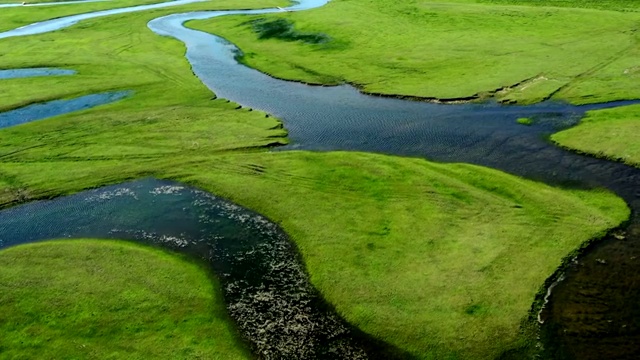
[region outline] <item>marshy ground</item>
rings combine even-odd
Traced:
[[[84,189],[152,175],[191,183],[263,214],[283,228],[298,247],[312,283],[341,316],[360,329],[419,358],[487,359],[535,344],[535,334],[525,325],[535,296],[563,259],[585,241],[600,236],[628,218],[629,210],[621,199],[607,191],[560,189],[490,169],[464,164],[439,164],[420,159],[354,152],[269,152],[265,146],[289,142],[280,121],[213,96],[192,73],[181,43],[155,35],[146,27],[149,20],[180,11],[285,6],[285,1],[233,1],[195,4],[86,21],[64,30],[35,36],[0,40],[0,48],[12,50],[0,58],[0,69],[54,67],[76,70],[73,76],[1,80],[0,110],[9,110],[33,103],[108,91],[133,90],[134,96],[110,105],[0,130],[0,200],[3,206],[78,192]],[[368,92],[441,98],[487,96],[506,101],[533,102],[550,97],[580,103],[640,98],[636,72],[638,44],[635,30],[640,14],[630,0],[607,3],[616,11],[602,10],[600,3],[579,9],[569,7],[514,6],[505,1],[436,3],[426,2],[357,1],[335,1],[320,10],[255,17],[232,17],[188,24],[226,37],[243,49],[245,63],[281,78],[319,83],[355,83]],[[601,153],[638,165],[635,133],[637,106],[591,112],[583,124],[553,137],[558,143],[592,153]],[[2,9],[0,31],[53,17],[141,3],[122,0],[61,7]],[[222,327],[210,334],[230,354],[247,355],[244,345],[235,340],[232,322],[222,316],[208,324]],[[279,23],[277,35],[260,38],[259,24]],[[212,288],[210,302],[217,311],[225,305]],[[13,295],[21,302],[21,293],[35,290],[25,286]],[[69,262],[80,261],[68,255],[62,249],[59,256]],[[17,265],[29,269],[29,261]]]

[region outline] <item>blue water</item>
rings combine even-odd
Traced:
[[[71,70],[64,69],[46,68],[27,68],[25,69],[14,69],[0,70],[0,79],[9,79],[24,78],[33,77],[56,76],[61,76],[72,75],[76,73],[75,71]]]
[[[66,114],[77,111],[88,109],[120,100],[130,95],[130,92],[109,92],[105,93],[88,95],[72,99],[56,100],[43,103],[34,104],[8,111],[0,114],[0,128],[4,128],[60,115]]]

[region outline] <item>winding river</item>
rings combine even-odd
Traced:
[[[186,21],[235,14],[259,14],[279,12],[279,9],[212,11],[170,15],[150,21],[149,28],[160,35],[173,37],[185,43],[189,60],[195,73],[216,95],[250,107],[264,110],[283,119],[293,143],[281,149],[338,150],[354,150],[423,157],[444,162],[466,162],[495,168],[514,174],[556,185],[607,188],[624,198],[634,211],[627,227],[595,245],[566,269],[565,280],[555,285],[542,316],[546,351],[549,356],[585,359],[618,358],[640,353],[640,314],[634,301],[640,297],[640,290],[633,285],[640,280],[640,220],[640,170],[623,164],[581,155],[558,148],[545,139],[549,134],[577,123],[585,111],[636,103],[622,102],[576,106],[554,102],[546,102],[530,106],[504,106],[494,103],[445,105],[364,95],[351,86],[315,87],[275,79],[239,64],[235,59],[240,50],[222,38],[186,28],[182,24]],[[260,262],[243,262],[244,257],[227,248],[223,253],[231,254],[227,264],[211,262],[225,284],[225,293],[232,315],[256,352],[268,357],[306,358],[326,354],[327,349],[341,349],[331,354],[351,359],[380,356],[383,347],[351,330],[324,305],[316,295],[296,297],[300,288],[314,294],[291,246],[273,225],[264,222],[264,226],[280,234],[260,244],[282,247],[281,261],[295,268],[295,278],[287,278],[288,271],[273,271],[274,278],[254,280],[257,269],[248,270],[250,266],[267,266]],[[198,1],[180,0],[174,2],[110,10],[45,21],[0,34],[0,38],[37,34],[66,27],[84,19]],[[257,302],[262,295],[255,287],[268,287],[268,296],[280,296],[289,299],[284,308],[313,310],[318,332],[297,329],[305,314],[264,307],[266,303]],[[326,5],[326,0],[306,0],[287,8],[293,12]],[[143,239],[148,230],[139,233],[122,231],[113,232],[113,237]],[[255,323],[260,316],[268,316],[271,333],[257,330]],[[21,217],[8,210],[0,214],[2,223]],[[525,126],[515,123],[519,117],[534,118],[534,126]],[[87,232],[68,235],[97,237],[105,231]],[[40,229],[30,227],[22,238],[29,239]],[[129,184],[101,191],[127,191]],[[110,216],[121,213],[119,205],[113,207]],[[37,205],[32,205],[30,212],[39,215]],[[52,238],[54,233],[47,233],[38,239]],[[156,235],[154,243],[166,243],[159,240],[163,235]],[[58,201],[78,201],[71,196]],[[208,245],[216,249],[219,243],[214,241]],[[233,273],[233,280],[228,280],[226,273]],[[179,239],[190,238],[179,234],[174,236]],[[128,229],[137,229],[134,222]],[[253,251],[249,246],[243,254]]]

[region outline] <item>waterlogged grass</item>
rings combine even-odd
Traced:
[[[312,280],[337,310],[356,326],[421,358],[490,359],[509,349],[527,345],[531,339],[520,333],[520,326],[526,318],[535,294],[566,255],[584,242],[617,225],[629,215],[624,202],[608,192],[561,190],[476,166],[457,164],[435,164],[424,160],[358,153],[263,152],[266,145],[286,142],[286,132],[275,119],[222,100],[216,100],[192,74],[179,42],[153,35],[145,26],[149,20],[167,13],[196,9],[284,5],[276,2],[228,1],[95,19],[55,33],[0,41],[0,48],[12,50],[0,58],[0,68],[40,66],[62,67],[78,70],[78,76],[3,80],[0,89],[0,109],[8,109],[36,101],[113,90],[134,90],[132,98],[98,108],[0,130],[0,206],[76,192],[84,189],[145,176],[169,178],[190,183],[259,211],[282,225],[299,247]],[[0,12],[0,22],[14,15]],[[318,33],[312,29],[296,29],[301,33]],[[336,46],[332,35],[332,40],[322,46]],[[230,339],[224,346],[234,347]]]
[[[637,74],[632,72],[638,64],[640,13],[532,6],[522,6],[534,2],[500,1],[500,5],[465,1],[445,1],[335,0],[322,8],[306,12],[250,17],[270,22],[280,18],[293,22],[295,31],[326,34],[332,40],[322,44],[308,44],[260,38],[245,17],[229,17],[190,22],[189,26],[220,35],[239,45],[245,55],[243,61],[251,66],[278,77],[309,82],[334,84],[342,82],[354,83],[367,92],[421,96],[447,99],[468,97],[475,94],[489,95],[496,90],[514,86],[496,94],[497,99],[525,103],[540,101],[549,97],[581,103],[640,97]],[[556,1],[535,1],[539,4],[556,5]]]
[[[229,326],[225,308],[222,303],[218,285],[203,268],[176,255],[159,250],[124,242],[101,240],[66,240],[24,245],[0,251],[0,357],[7,359],[60,359],[64,358],[141,359],[159,358],[170,359],[246,359],[251,358],[235,337],[233,328]]]
[[[551,139],[562,146],[597,156],[622,161],[630,165],[640,167],[640,105],[630,106],[589,112],[585,118],[577,126],[552,135]]]

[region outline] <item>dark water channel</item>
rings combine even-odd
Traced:
[[[202,191],[173,182],[150,179],[106,187],[48,201],[40,201],[0,211],[0,248],[26,243],[56,238],[99,238],[128,239],[189,254],[208,263],[221,281],[228,310],[245,338],[249,339],[254,352],[267,359],[349,359],[386,358],[384,350],[349,327],[326,306],[308,280],[295,248],[286,236],[276,225],[257,214]]]
[[[554,185],[590,188],[601,187],[610,189],[626,200],[634,212],[628,226],[592,247],[566,270],[565,280],[556,285],[543,314],[543,337],[547,358],[604,359],[640,358],[640,312],[636,302],[640,299],[640,185],[640,170],[622,164],[581,155],[558,148],[546,140],[549,134],[573,125],[589,110],[626,105],[634,102],[624,102],[578,106],[549,102],[528,106],[504,106],[494,103],[445,105],[363,95],[351,86],[315,87],[274,79],[237,63],[238,48],[218,37],[182,27],[184,21],[234,14],[278,13],[279,9],[262,9],[187,13],[168,16],[151,21],[148,26],[158,34],[175,37],[186,44],[188,58],[196,75],[220,97],[232,100],[245,106],[264,110],[282,119],[294,143],[280,150],[303,149],[324,151],[337,150],[352,150],[421,157],[444,162],[464,162],[487,166]],[[240,265],[234,270],[230,264],[244,264],[244,253],[230,253],[225,270],[246,278],[232,282],[221,272],[232,315],[257,351],[274,357],[301,358],[322,355],[331,358],[357,358],[356,353],[364,356],[368,346],[343,332],[345,326],[328,310],[318,321],[335,330],[300,334],[294,330],[305,317],[299,310],[314,311],[316,303],[301,295],[298,305],[285,305],[295,312],[269,308],[281,300],[253,302],[273,296],[285,296],[292,287],[310,288],[292,249],[282,239],[282,261],[298,268],[295,279],[287,277],[288,271],[274,271],[272,292],[265,298],[254,296],[250,302],[236,308],[236,292],[257,294],[249,284],[260,271],[248,271]],[[75,18],[47,22],[0,34],[0,38],[45,32],[68,26],[82,19]],[[278,325],[270,336],[256,337],[255,317],[268,316]],[[325,5],[326,0],[305,0],[288,9],[303,10]],[[99,228],[111,215],[118,220],[121,204],[95,219]],[[533,118],[533,126],[525,126],[515,123],[521,117]],[[102,231],[79,233],[72,236],[102,236]],[[126,223],[134,229],[145,224],[141,218],[134,223]],[[23,236],[28,237],[40,230],[30,226]],[[144,239],[142,235],[129,231],[129,238]],[[11,221],[18,221],[22,214],[13,213]],[[265,253],[261,253],[254,258],[256,265]],[[124,237],[124,233],[113,232],[113,237]],[[170,210],[159,203],[152,207]],[[213,228],[205,230],[215,234],[218,230]],[[286,349],[296,348],[294,356]],[[173,221],[161,226],[176,226]],[[54,237],[49,233],[38,238]],[[241,315],[233,315],[241,307]],[[244,238],[237,242],[251,241]]]

